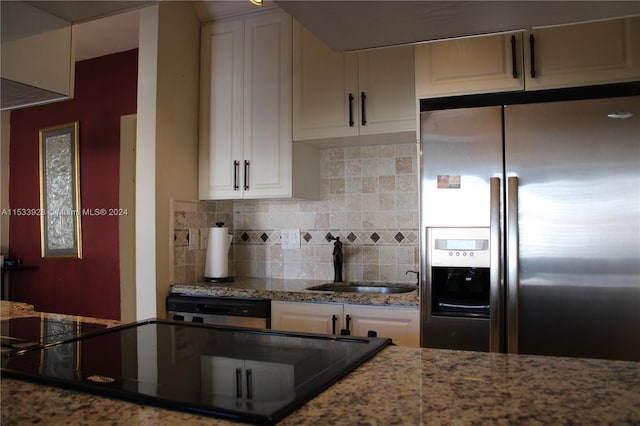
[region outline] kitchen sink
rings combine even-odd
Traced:
[[[333,292],[343,292],[369,294],[387,294],[408,293],[417,290],[417,286],[397,284],[392,285],[375,283],[363,283],[351,282],[349,283],[329,283],[308,287],[307,290]]]

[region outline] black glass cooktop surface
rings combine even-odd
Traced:
[[[344,376],[391,343],[390,339],[302,334],[157,320],[150,320],[112,328],[73,340],[44,347],[27,349],[2,358],[2,375],[67,387],[111,397],[146,403],[234,420],[255,423],[273,423],[280,420]]]
[[[59,318],[49,317],[34,316],[14,318],[0,321],[0,341],[1,347],[0,352],[4,354],[21,350],[30,347],[44,345],[75,338],[81,335],[92,333],[106,328],[105,325],[90,323],[68,318]]]

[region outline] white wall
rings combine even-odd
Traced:
[[[170,281],[171,240],[170,203],[171,198],[197,199],[197,185],[199,57],[200,23],[190,2],[162,2],[141,10],[138,82],[138,105],[136,183],[136,318],[164,317],[164,300],[168,292]]]

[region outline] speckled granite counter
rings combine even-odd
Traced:
[[[175,294],[181,294],[197,296],[217,296],[255,298],[264,298],[274,300],[311,302],[329,302],[370,305],[405,306],[419,306],[419,298],[417,289],[407,293],[385,294],[368,294],[329,292],[307,290],[307,288],[317,285],[327,283],[327,281],[297,280],[258,278],[237,278],[235,282],[223,284],[212,284],[204,282],[200,282],[185,284],[173,284],[168,292]],[[396,285],[412,287],[412,284],[405,283]]]
[[[553,425],[566,424],[640,424],[640,363],[618,361],[511,355],[413,348],[393,346],[389,347],[283,420],[282,425],[361,425],[500,424],[508,425],[533,424]],[[121,401],[12,379],[3,378],[1,382],[1,425],[41,424],[54,425],[231,425],[228,421]]]
[[[0,302],[0,319],[6,319],[24,316],[31,316],[35,315],[34,308],[33,306],[25,303],[2,300]]]
[[[395,347],[390,347],[283,420],[282,425],[360,425],[479,424],[493,425],[540,424],[549,425],[572,424],[640,424],[640,363],[528,356],[513,356],[494,354]],[[151,425],[230,425],[227,421],[120,401],[9,379],[2,379],[2,425],[20,424]]]

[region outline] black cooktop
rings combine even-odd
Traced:
[[[8,319],[0,321],[0,353],[4,354],[21,350],[26,348],[49,344],[75,338],[82,335],[105,329],[105,325],[90,323],[68,318],[58,318],[37,316]]]
[[[149,320],[112,328],[68,341],[6,354],[2,359],[2,375],[36,381],[122,399],[251,423],[275,423],[288,415],[391,343],[390,339],[292,333],[157,320]]]

